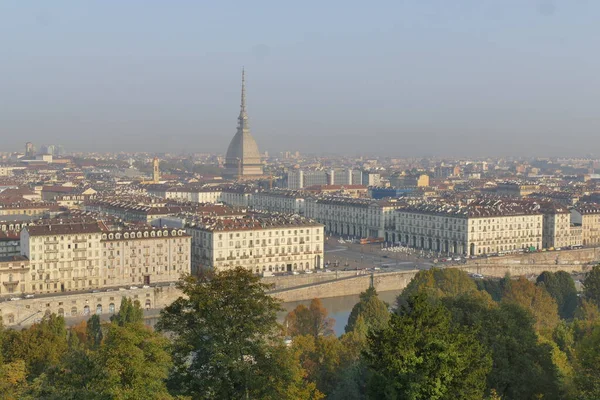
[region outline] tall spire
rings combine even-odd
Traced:
[[[245,71],[243,67],[242,69],[242,82],[241,101],[241,111],[244,115],[246,112],[246,103],[245,84]]]
[[[243,130],[244,129],[248,129],[248,117],[246,109],[246,104],[245,71],[243,67],[242,69],[242,77],[241,100],[241,105],[240,114],[238,119],[239,119],[240,128]]]

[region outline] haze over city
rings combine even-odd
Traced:
[[[598,100],[600,60],[598,49],[600,3],[591,1],[542,1],[387,1],[365,8],[363,2],[196,2],[124,1],[117,5],[104,2],[43,2],[3,1],[0,5],[0,40],[3,58],[0,67],[0,127],[4,146],[10,150],[21,149],[23,141],[65,143],[73,151],[223,152],[234,131],[239,104],[240,72],[243,65],[247,73],[248,110],[252,132],[262,150],[273,152],[292,149],[308,153],[367,154],[404,156],[587,155],[599,144]]]

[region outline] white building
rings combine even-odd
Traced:
[[[497,199],[472,201],[467,205],[442,202],[429,202],[403,208],[397,212],[396,228],[400,242],[412,247],[436,252],[467,255],[480,255],[515,251],[525,249],[542,249],[543,216],[539,210],[539,204],[530,202],[506,201]]]
[[[252,207],[257,210],[282,213],[304,215],[305,209],[305,201],[306,193],[298,191],[286,190],[273,190],[271,191],[263,191],[252,194]]]
[[[20,233],[21,243],[21,253],[28,258],[30,262],[31,273],[26,292],[41,293],[59,292],[97,288],[101,286],[101,234],[107,229],[102,222],[93,223],[45,225],[33,225],[23,228]]]
[[[324,239],[323,225],[299,216],[258,216],[248,215],[242,218],[219,219],[205,217],[188,224],[186,229],[192,238],[192,268],[194,273],[205,269],[225,270],[240,266],[256,273],[298,271],[322,268]]]
[[[386,238],[387,241],[395,241],[392,236],[395,232],[395,210],[401,207],[402,203],[392,200],[379,200],[326,196],[305,199],[305,215],[325,225],[326,232],[330,234],[363,238],[372,237]]]
[[[21,232],[21,252],[29,261],[30,272],[22,281],[26,293],[49,293],[96,289],[104,287],[146,285],[163,282],[175,282],[184,274],[190,273],[191,238],[183,230],[146,228],[133,231],[110,231],[101,221],[92,223],[41,225],[26,226]]]
[[[190,274],[191,237],[181,229],[158,229],[146,228],[136,230],[109,232],[102,233],[102,268],[101,273],[103,286],[138,285],[149,285],[162,282],[175,282],[184,274]]]

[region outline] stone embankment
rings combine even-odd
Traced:
[[[139,300],[148,317],[156,316],[159,310],[168,305],[181,296],[180,290],[173,286],[108,291],[101,291],[94,293],[73,293],[49,296],[45,295],[31,299],[0,302],[0,315],[4,325],[16,327],[30,325],[47,314],[54,313],[65,316],[69,324],[76,323],[97,312],[104,320],[119,309],[122,297],[128,297]],[[402,290],[419,270],[366,273],[357,275],[356,271],[337,272],[268,277],[264,278],[264,282],[273,285],[270,294],[286,302],[360,294],[372,284],[379,291]],[[578,273],[586,272],[599,261],[600,252],[597,247],[577,250],[533,253],[516,256],[481,258],[468,260],[467,263],[455,266],[470,273],[475,273],[490,277],[503,277],[507,272],[512,276],[526,276],[539,275],[542,271]]]

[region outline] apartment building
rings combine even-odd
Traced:
[[[298,271],[322,268],[324,239],[323,225],[306,218],[298,216],[248,215],[242,218],[216,218],[204,217],[187,224],[186,231],[192,238],[192,266],[193,274],[205,269],[225,270],[240,266],[256,273]]]
[[[66,224],[32,225],[23,228],[20,233],[21,247],[21,254],[29,259],[31,271],[26,292],[39,293],[59,292],[97,288],[101,287],[101,238],[102,232],[108,230],[102,222]]]
[[[104,287],[146,285],[162,282],[175,282],[183,275],[190,272],[191,239],[182,229],[159,229],[143,228],[121,231],[109,230],[103,222],[83,223],[74,224],[56,224],[27,226],[21,232],[21,254],[29,260],[30,271],[21,282],[25,285],[24,291],[28,293],[49,293],[96,289]]]
[[[270,191],[261,191],[253,194],[252,199],[252,207],[257,210],[281,213],[305,215],[304,205],[307,194],[299,191],[274,189]]]
[[[28,258],[21,256],[11,256],[7,257],[0,257],[0,296],[5,295],[19,295],[26,292],[27,287],[26,282],[28,280],[30,268]]]
[[[175,282],[184,274],[190,274],[190,267],[191,237],[181,229],[161,229],[143,228],[134,230],[103,232],[101,237],[102,259],[101,282],[102,286],[141,285],[149,285],[162,282]]]
[[[600,245],[600,204],[592,203],[580,203],[571,210],[572,220],[575,224],[581,226],[582,234],[582,244],[585,246],[596,246]]]
[[[392,235],[395,235],[395,210],[401,207],[403,203],[393,200],[379,200],[326,196],[305,199],[305,216],[324,224],[326,232],[330,234],[363,238],[372,237],[382,237],[389,241],[393,241]]]
[[[566,206],[552,201],[542,200],[537,203],[540,204],[540,211],[543,216],[542,247],[547,249],[552,248],[561,248],[574,245],[573,241],[578,242],[573,238],[574,234],[571,230],[571,214],[569,210]]]
[[[496,199],[479,199],[466,204],[435,201],[412,205],[397,211],[396,229],[401,242],[409,246],[437,252],[466,255],[479,255],[514,251],[520,249],[542,249],[543,216],[538,204]]]

